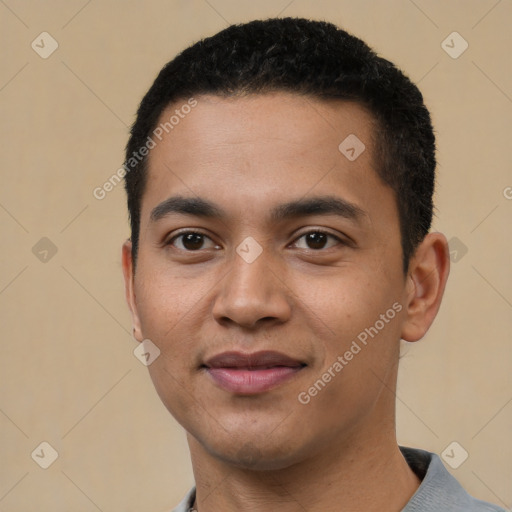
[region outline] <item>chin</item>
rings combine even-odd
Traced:
[[[217,433],[210,433],[209,439],[194,436],[201,446],[213,457],[235,467],[255,471],[271,471],[285,469],[299,462],[303,457],[300,440],[291,438],[291,435],[286,436],[275,436],[271,438],[267,435],[252,435],[246,431],[239,434]]]

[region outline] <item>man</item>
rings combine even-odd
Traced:
[[[125,169],[132,238],[123,245],[123,267],[135,338],[145,344],[151,378],[165,406],[187,432],[196,485],[175,510],[179,512],[304,511],[499,511],[498,507],[471,498],[446,470],[436,454],[397,446],[395,431],[395,395],[400,339],[413,342],[423,337],[438,313],[449,271],[449,253],[445,236],[430,231],[435,170],[435,143],[430,117],[417,88],[391,63],[381,58],[358,39],[329,23],[287,18],[235,25],[188,48],[165,66],[142,101],[127,145]]]

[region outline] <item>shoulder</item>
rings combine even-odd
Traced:
[[[454,477],[446,469],[438,455],[422,450],[400,447],[403,455],[411,468],[423,481],[402,512],[507,512],[503,509],[493,504],[479,500],[469,495]]]

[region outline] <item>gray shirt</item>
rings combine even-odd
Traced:
[[[423,450],[400,447],[403,455],[411,468],[422,481],[421,485],[401,512],[506,512],[505,510],[497,506],[471,497],[447,470],[438,455]],[[188,512],[192,506],[195,498],[195,488],[191,488],[181,503],[171,512]]]

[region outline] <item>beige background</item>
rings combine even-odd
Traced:
[[[441,453],[454,440],[470,454],[458,469],[449,469],[473,495],[512,508],[512,346],[512,240],[511,236],[512,198],[511,136],[512,132],[511,0],[395,0],[391,1],[279,0],[51,1],[47,2],[0,0],[0,120],[1,160],[0,217],[2,236],[0,299],[2,347],[0,361],[0,436],[0,511],[161,511],[174,506],[193,482],[184,434],[160,403],[143,365],[134,357],[130,318],[124,301],[119,248],[129,233],[123,186],[118,186],[102,200],[93,198],[93,188],[100,186],[121,166],[128,130],[138,103],[161,67],[182,48],[225,27],[229,23],[273,16],[302,16],[332,21],[366,40],[384,56],[399,64],[421,88],[432,112],[438,138],[439,172],[435,229],[444,232],[458,252],[439,317],[424,341],[404,348],[397,396],[399,442]],[[47,470],[40,468],[30,455],[43,440],[51,444],[60,456]],[[440,44],[455,30],[470,44],[458,59],[450,58]],[[60,44],[57,50],[44,60],[30,46],[44,30]],[[45,242],[33,249],[42,237],[48,237],[58,250],[44,259]]]

